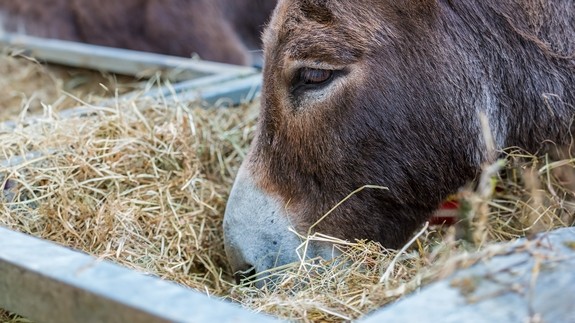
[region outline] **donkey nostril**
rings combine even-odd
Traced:
[[[235,272],[234,277],[237,285],[252,283],[255,278],[256,272],[255,267],[250,265],[246,265],[244,270],[239,270]]]

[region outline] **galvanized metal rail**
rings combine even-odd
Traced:
[[[463,322],[484,323],[501,322],[512,323],[535,322],[575,322],[575,228],[565,228],[553,232],[541,234],[535,239],[522,239],[514,243],[492,246],[480,255],[470,255],[469,259],[478,259],[476,265],[459,271],[450,277],[427,286],[423,290],[366,317],[361,323],[397,322],[444,323],[458,323]]]
[[[18,313],[37,322],[208,322],[272,322],[277,321],[270,317],[250,312],[236,305],[213,298],[200,293],[154,277],[144,275],[128,269],[46,241],[0,227],[0,308]]]
[[[257,70],[252,68],[214,62],[197,60],[180,57],[137,51],[100,46],[62,40],[41,38],[19,34],[1,32],[0,37],[0,46],[21,49],[24,54],[40,60],[63,65],[111,72],[120,74],[144,77],[153,75],[158,72],[162,72],[165,77],[172,77],[180,80],[218,74],[243,75],[253,73]]]

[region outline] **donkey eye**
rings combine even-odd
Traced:
[[[326,69],[306,67],[303,67],[295,71],[291,80],[290,87],[290,92],[293,98],[297,98],[308,92],[318,91],[328,86],[334,80],[340,77],[344,76],[348,73],[345,68],[339,69]]]
[[[301,84],[310,85],[318,85],[324,83],[328,81],[332,78],[333,74],[333,70],[320,69],[308,68],[303,68],[299,70],[299,80]]]

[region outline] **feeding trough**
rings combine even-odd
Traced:
[[[189,80],[172,79],[169,84],[123,95],[39,118],[35,116],[4,124],[2,128],[5,155],[0,165],[3,174],[4,198],[13,201],[9,206],[22,230],[47,238],[61,238],[63,246],[0,228],[0,308],[15,311],[35,321],[220,321],[275,320],[270,316],[255,313],[212,295],[215,286],[188,288],[184,277],[198,274],[192,268],[198,263],[210,269],[203,277],[209,286],[208,276],[221,284],[225,263],[205,257],[218,242],[215,230],[200,231],[196,228],[218,227],[226,194],[238,164],[229,161],[243,158],[254,127],[257,108],[240,108],[241,114],[222,109],[211,112],[194,108],[224,100],[233,105],[253,99],[261,78],[255,69],[215,64],[213,70],[189,67]],[[487,309],[497,318],[513,313],[512,319],[569,319],[573,275],[566,270],[573,265],[573,229],[566,229],[475,254],[464,254],[450,262],[438,251],[427,249],[435,240],[418,235],[421,246],[397,253],[388,252],[370,243],[337,242],[350,248],[343,258],[348,267],[329,262],[295,264],[285,275],[277,291],[258,291],[245,287],[225,287],[232,291],[226,297],[242,303],[246,307],[290,320],[315,320],[346,321],[365,316],[365,320],[372,321],[425,313],[425,318],[450,317],[457,320]],[[7,43],[24,44],[23,39],[39,46],[45,40],[9,36]],[[390,303],[412,291],[416,294],[375,313],[381,305]],[[68,55],[65,49],[83,45],[58,42],[61,57]],[[152,64],[140,70],[160,70],[167,76],[169,68]],[[163,256],[162,273],[148,258]],[[566,295],[553,307],[548,306],[555,295]],[[108,70],[104,60],[91,68]],[[132,242],[141,241],[144,247],[134,251]],[[90,248],[91,256],[72,249]],[[120,57],[126,52],[103,49]],[[452,241],[438,248],[455,249]],[[182,72],[185,62],[171,65]],[[178,285],[161,280],[174,277]],[[38,60],[48,59],[37,49]],[[536,273],[514,276],[509,272]],[[447,273],[438,269],[442,264],[449,269]],[[153,55],[156,63],[166,57]],[[500,208],[513,209],[507,203]],[[91,231],[85,236],[79,230]],[[438,283],[421,288],[432,281]],[[181,262],[168,263],[172,258]],[[415,306],[422,311],[410,311]]]
[[[86,321],[100,322],[145,321],[227,321],[272,320],[268,317],[250,313],[226,302],[211,298],[190,289],[166,282],[158,278],[144,275],[70,249],[5,229],[0,229],[0,262],[2,281],[0,285],[0,307],[22,314],[37,321],[71,322]],[[41,61],[76,67],[93,69],[140,77],[159,75],[170,80],[168,84],[141,92],[128,93],[116,98],[104,100],[93,106],[80,106],[58,112],[57,118],[61,120],[88,116],[133,98],[162,100],[166,102],[185,101],[207,106],[216,104],[218,100],[224,100],[223,104],[230,106],[248,102],[257,97],[261,76],[256,69],[141,52],[5,33],[0,36],[0,46],[14,48]],[[41,150],[8,157],[0,163],[4,170],[42,158],[47,155],[60,153],[58,149],[47,147]],[[10,120],[2,125],[3,132],[10,133],[18,124]],[[23,121],[28,125],[44,122],[33,116]],[[5,203],[14,195],[5,190],[3,198]],[[6,190],[12,184],[7,179],[3,184]]]

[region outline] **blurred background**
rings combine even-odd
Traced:
[[[104,0],[97,1],[79,0],[0,0],[0,25],[7,31],[42,37],[59,39],[187,57],[198,55],[201,59],[242,65],[261,65],[260,36],[263,28],[276,4],[275,0]]]

